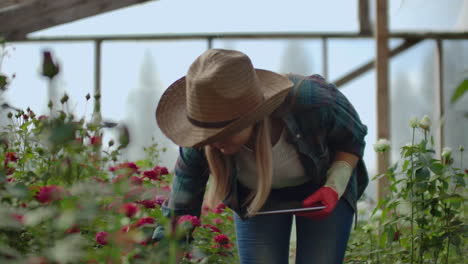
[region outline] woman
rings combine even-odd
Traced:
[[[290,234],[293,218],[296,222],[297,244],[296,263],[342,263],[358,199],[368,184],[368,176],[362,158],[367,130],[360,120],[352,105],[336,88],[317,75],[307,77],[295,75],[286,76],[265,70],[255,69],[247,56],[236,50],[210,49],[197,58],[189,68],[187,75],[173,83],[163,94],[156,110],[157,123],[166,136],[180,147],[180,155],[177,161],[171,195],[167,205],[163,209],[166,215],[182,215],[187,214],[199,216],[204,198],[210,206],[222,201],[235,212],[235,223],[239,256],[242,264],[259,263],[288,263]],[[325,209],[290,214],[258,214],[263,211],[291,208],[312,207],[325,205]],[[205,187],[210,176],[210,187],[205,198]]]

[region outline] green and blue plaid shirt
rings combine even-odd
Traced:
[[[296,146],[303,166],[306,173],[310,178],[310,184],[321,186],[326,182],[326,174],[336,152],[346,152],[354,154],[360,158],[342,198],[346,199],[356,212],[356,200],[361,196],[369,181],[367,171],[362,158],[365,145],[364,137],[367,133],[367,127],[361,123],[360,119],[355,109],[343,94],[332,84],[328,83],[319,75],[305,76],[289,75],[290,80],[295,84],[283,103],[272,115],[282,119],[288,132],[287,140]],[[200,215],[204,195],[209,173],[209,168],[202,149],[196,148],[180,148],[180,154],[176,163],[170,201],[171,208],[164,206],[163,210],[166,217],[171,214],[180,215],[188,214],[198,216]],[[246,213],[240,205],[243,198],[239,189],[234,165],[231,171],[231,191],[223,202],[241,216]],[[279,197],[286,202],[307,197],[312,191],[304,184],[303,186],[289,187],[287,192],[280,193]],[[289,199],[290,194],[303,193],[299,196]],[[273,202],[278,206],[278,199]]]

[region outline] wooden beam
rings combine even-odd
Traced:
[[[373,69],[376,63],[375,59],[366,63],[349,73],[333,82],[337,87],[340,87],[360,76],[370,70]],[[389,52],[389,57],[393,57],[410,48],[423,40],[420,39],[407,39],[400,45],[393,49]]]
[[[359,25],[360,33],[367,34],[371,34],[372,31],[370,21],[369,4],[369,0],[359,0],[358,15],[359,21]]]
[[[375,30],[376,48],[376,59],[375,63],[376,67],[377,87],[376,97],[377,107],[377,139],[381,138],[390,139],[390,109],[388,64],[389,60],[388,37],[388,5],[387,0],[377,0],[376,7],[377,21]],[[385,173],[385,172],[389,165],[390,154],[386,152],[383,156],[382,154],[377,155],[377,174]],[[389,182],[387,177],[381,177],[377,183],[377,197],[380,199],[387,196],[389,191],[388,186]]]
[[[99,14],[134,4],[150,1],[151,0],[102,0],[98,1],[92,0],[63,0],[57,1],[37,0],[29,4],[17,9],[10,9],[0,12],[0,33],[8,40],[12,40],[25,38],[26,34],[43,29],[77,20],[83,18]]]
[[[37,1],[38,0],[2,0],[0,3],[0,13],[5,12],[9,10],[17,9]]]

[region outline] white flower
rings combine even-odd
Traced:
[[[419,123],[419,127],[420,127],[425,130],[429,130],[429,129],[431,125],[431,120],[428,115],[424,115],[422,119],[421,119]]]
[[[414,128],[418,127],[419,123],[419,121],[417,117],[413,116],[414,117],[411,117],[409,121],[410,127]]]
[[[385,152],[389,150],[390,148],[390,141],[386,139],[379,139],[374,145],[373,143],[374,150],[377,152]]]
[[[448,147],[444,147],[441,155],[442,157],[446,158],[450,157],[452,153],[452,149]]]

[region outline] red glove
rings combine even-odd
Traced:
[[[327,208],[321,210],[308,212],[296,213],[296,215],[310,218],[316,220],[320,220],[325,218],[333,211],[336,206],[338,202],[338,193],[333,189],[329,187],[325,186],[320,188],[302,202],[303,207],[324,206]]]

